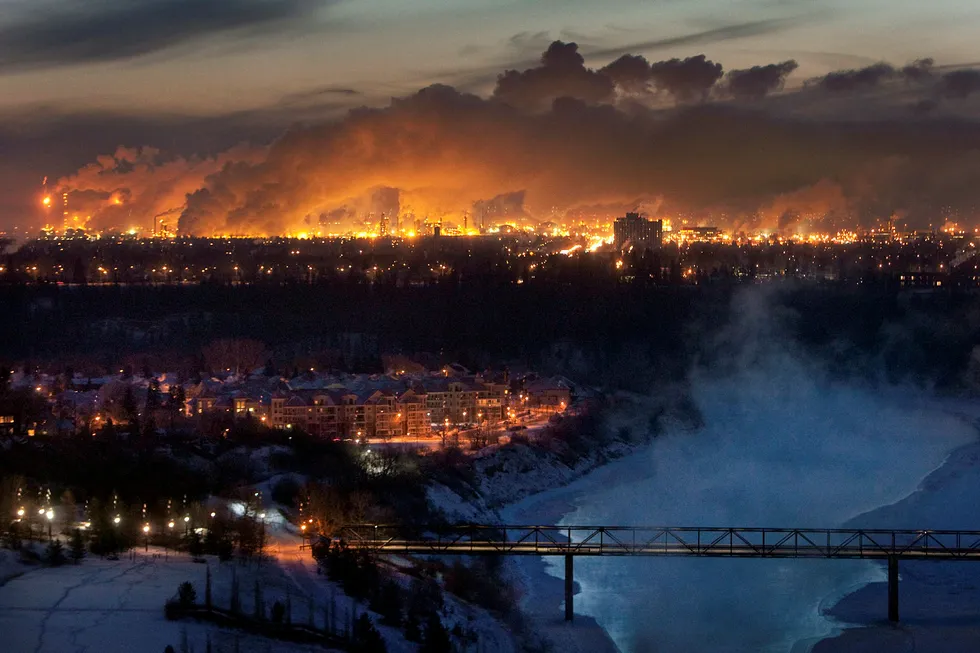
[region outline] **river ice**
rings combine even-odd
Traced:
[[[904,498],[957,447],[977,439],[971,416],[962,414],[954,402],[935,402],[911,390],[879,390],[823,381],[787,364],[716,380],[699,379],[695,393],[707,425],[702,431],[662,435],[649,447],[534,501],[566,505],[562,525],[760,526],[822,528],[838,527],[859,514]],[[821,610],[855,588],[882,578],[881,567],[866,561],[601,558],[576,560],[576,613],[594,617],[623,651],[799,651],[841,627]],[[548,562],[549,573],[561,578],[563,569],[557,560]],[[929,528],[930,524],[892,524],[896,527]]]

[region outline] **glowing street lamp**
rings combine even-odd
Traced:
[[[22,507],[16,511],[18,512],[16,513],[19,518],[23,518],[25,514],[25,509]]]
[[[119,525],[121,521],[121,517],[117,515],[117,516],[114,517],[113,522],[117,527]]]
[[[145,547],[145,551],[148,552],[148,538],[150,530],[149,524],[145,524],[143,527],[144,539]]]
[[[50,541],[52,538],[52,523],[54,516],[54,511],[49,508],[45,514],[48,521],[48,525],[49,539]]]

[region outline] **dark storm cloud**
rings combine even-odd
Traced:
[[[681,60],[677,58],[652,64],[650,70],[650,80],[658,88],[671,94],[676,100],[681,101],[706,98],[709,91],[723,75],[723,69],[722,65],[706,59],[705,55],[700,55]]]
[[[574,98],[588,104],[600,104],[612,102],[617,88],[625,94],[645,94],[652,88],[668,94],[678,102],[705,99],[714,85],[723,75],[723,65],[708,60],[704,55],[649,63],[643,56],[624,55],[599,70],[588,69],[577,44],[554,41],[541,57],[540,65],[523,71],[509,70],[499,76],[493,97],[515,108],[537,111],[544,110],[561,98]]]
[[[963,99],[968,97],[974,93],[980,91],[980,71],[969,69],[952,71],[944,75],[941,82],[940,87],[941,94],[948,98],[959,99]]]
[[[319,7],[329,4],[334,0],[92,0],[87,2],[63,3],[36,11],[30,16],[7,19],[0,24],[0,71],[126,59],[164,50],[199,39],[234,32],[254,35],[307,18]]]
[[[578,51],[578,44],[554,41],[542,55],[540,65],[523,71],[507,70],[498,77],[494,97],[515,108],[534,110],[546,109],[557,99],[563,97],[575,97],[591,103],[601,103],[613,97],[614,85],[608,77],[585,67],[583,57]]]
[[[635,42],[613,47],[599,47],[585,46],[580,49],[589,57],[600,58],[633,57],[636,53],[685,46],[697,46],[778,32],[790,29],[804,22],[805,18],[785,18],[779,19],[763,20],[734,24],[666,38]],[[501,69],[516,70],[533,67],[540,59],[521,56],[502,63],[474,68],[461,73],[458,69],[442,71],[436,75],[427,77],[428,82],[436,78],[443,82],[450,83],[457,88],[472,92],[481,92],[499,78]],[[544,32],[519,32],[507,41],[508,49],[523,55],[537,44],[539,50],[548,35]],[[562,34],[563,40],[576,40],[572,37],[582,36],[580,41],[586,42],[585,35],[578,35],[563,29]],[[464,53],[482,51],[484,47],[473,45],[464,46]]]
[[[651,65],[644,57],[635,55],[623,55],[599,71],[608,77],[619,87],[627,92],[642,92],[647,90],[651,75]]]
[[[915,61],[905,66],[901,70],[901,74],[908,80],[912,82],[924,82],[932,80],[933,76],[934,60],[931,58],[923,58]]]
[[[860,69],[844,70],[832,72],[817,80],[817,85],[827,91],[835,93],[842,93],[874,88],[882,82],[895,76],[896,72],[894,67],[885,63],[879,63]]]
[[[796,60],[789,60],[780,63],[757,66],[748,69],[732,70],[726,75],[725,89],[734,97],[740,99],[760,99],[772,92],[782,88],[787,76],[798,68]]]

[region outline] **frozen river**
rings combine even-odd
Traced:
[[[952,450],[977,438],[971,419],[956,403],[930,401],[911,391],[874,391],[835,384],[822,384],[789,363],[757,373],[741,373],[723,380],[698,380],[696,396],[706,427],[698,432],[668,434],[638,453],[600,469],[565,488],[537,496],[509,511],[508,518],[527,517],[539,506],[566,525],[593,524],[700,526],[836,527],[869,510],[892,503],[915,491],[921,480],[940,465]],[[576,561],[576,613],[594,617],[622,651],[712,651],[716,652],[799,651],[840,628],[819,609],[859,586],[882,577],[881,567],[865,561],[582,558]],[[548,562],[548,572],[562,578],[563,570],[556,560]],[[929,528],[930,523],[900,524],[891,527]]]

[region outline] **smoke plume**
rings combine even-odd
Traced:
[[[150,223],[156,215],[178,216],[180,233],[274,235],[321,228],[334,232],[352,228],[375,213],[438,217],[461,223],[463,214],[492,215],[487,224],[514,219],[550,219],[556,210],[572,218],[593,218],[606,207],[632,207],[662,201],[673,210],[729,217],[720,226],[756,226],[787,231],[855,227],[903,211],[911,227],[934,223],[936,211],[953,209],[970,216],[976,211],[973,179],[980,170],[980,123],[964,118],[980,85],[980,72],[964,68],[939,74],[929,58],[901,67],[883,63],[856,70],[837,71],[795,88],[788,81],[798,66],[791,60],[729,71],[702,55],[651,63],[639,55],[624,55],[602,67],[590,68],[576,44],[556,41],[543,53],[537,67],[501,73],[491,96],[484,98],[441,85],[430,86],[379,108],[357,108],[338,120],[295,126],[268,147],[238,147],[213,157],[167,157],[153,148],[122,148],[58,182],[94,227],[122,229]],[[854,118],[855,108],[871,106],[877,113],[893,107],[895,119]]]

